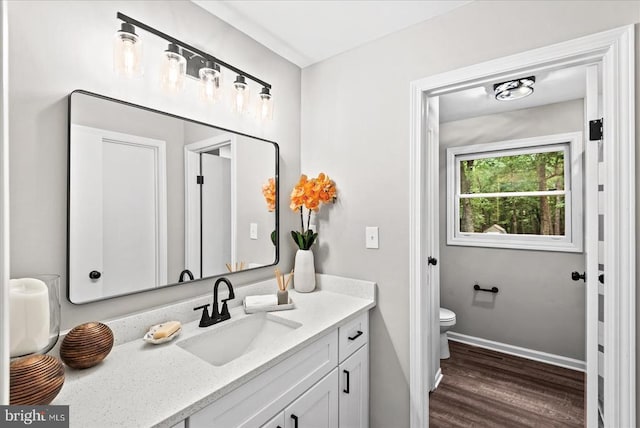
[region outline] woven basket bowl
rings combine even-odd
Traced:
[[[110,328],[104,324],[97,322],[89,322],[81,325],[74,328],[67,334],[62,342],[60,349],[60,355],[65,364],[75,369],[84,369],[92,367],[101,362],[109,353],[113,347],[114,337]]]

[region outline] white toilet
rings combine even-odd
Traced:
[[[444,308],[440,308],[440,315],[439,313],[440,321],[440,359],[446,359],[450,358],[449,344],[448,343],[447,332],[450,328],[456,324],[456,314],[452,311]]]

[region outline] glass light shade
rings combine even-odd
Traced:
[[[113,64],[115,73],[119,76],[127,77],[129,78],[142,76],[142,42],[138,35],[135,34],[133,25],[122,23],[122,29],[115,33],[113,43]]]
[[[13,279],[9,280],[9,302],[11,309],[9,321],[10,341],[10,357],[14,358],[34,354],[44,354],[53,348],[57,342],[59,336],[60,322],[60,275],[39,275],[29,278]]]
[[[231,108],[232,112],[237,113],[246,113],[249,111],[250,95],[250,90],[245,80],[244,76],[238,75],[235,81],[234,80],[233,88],[231,92]]]
[[[269,121],[273,119],[273,98],[268,87],[264,87],[260,93],[257,105],[256,114],[257,119],[261,121]]]
[[[161,85],[164,90],[171,92],[180,92],[184,87],[186,72],[186,59],[180,54],[180,48],[176,45],[170,44],[168,49],[163,54],[163,61],[161,67]]]
[[[220,67],[216,64],[211,64],[208,60],[206,66],[199,70],[200,85],[201,87],[200,93],[203,100],[209,102],[216,102],[220,99],[222,91],[222,75],[220,71]]]

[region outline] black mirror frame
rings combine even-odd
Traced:
[[[66,280],[67,300],[74,305],[81,305],[113,299],[166,288],[231,275],[236,273],[252,271],[278,265],[280,256],[280,233],[279,216],[280,212],[279,205],[280,201],[279,178],[279,145],[273,141],[239,132],[218,126],[198,121],[155,109],[83,90],[77,89],[68,94],[67,142],[67,207]],[[80,303],[71,301],[70,297],[70,282],[69,278],[70,264],[70,221],[71,151],[71,121],[72,99],[73,94],[81,94],[90,96],[159,114],[173,118],[212,128],[272,144],[275,150],[275,171],[274,175],[276,192],[275,215],[275,259],[272,264],[246,269],[241,271],[224,273],[191,281],[172,283],[148,289],[117,295]]]

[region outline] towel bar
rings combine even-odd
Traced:
[[[493,286],[491,289],[482,288],[477,284],[476,283],[473,287],[474,290],[477,291],[483,291],[493,293],[498,293],[499,291],[498,287]]]

